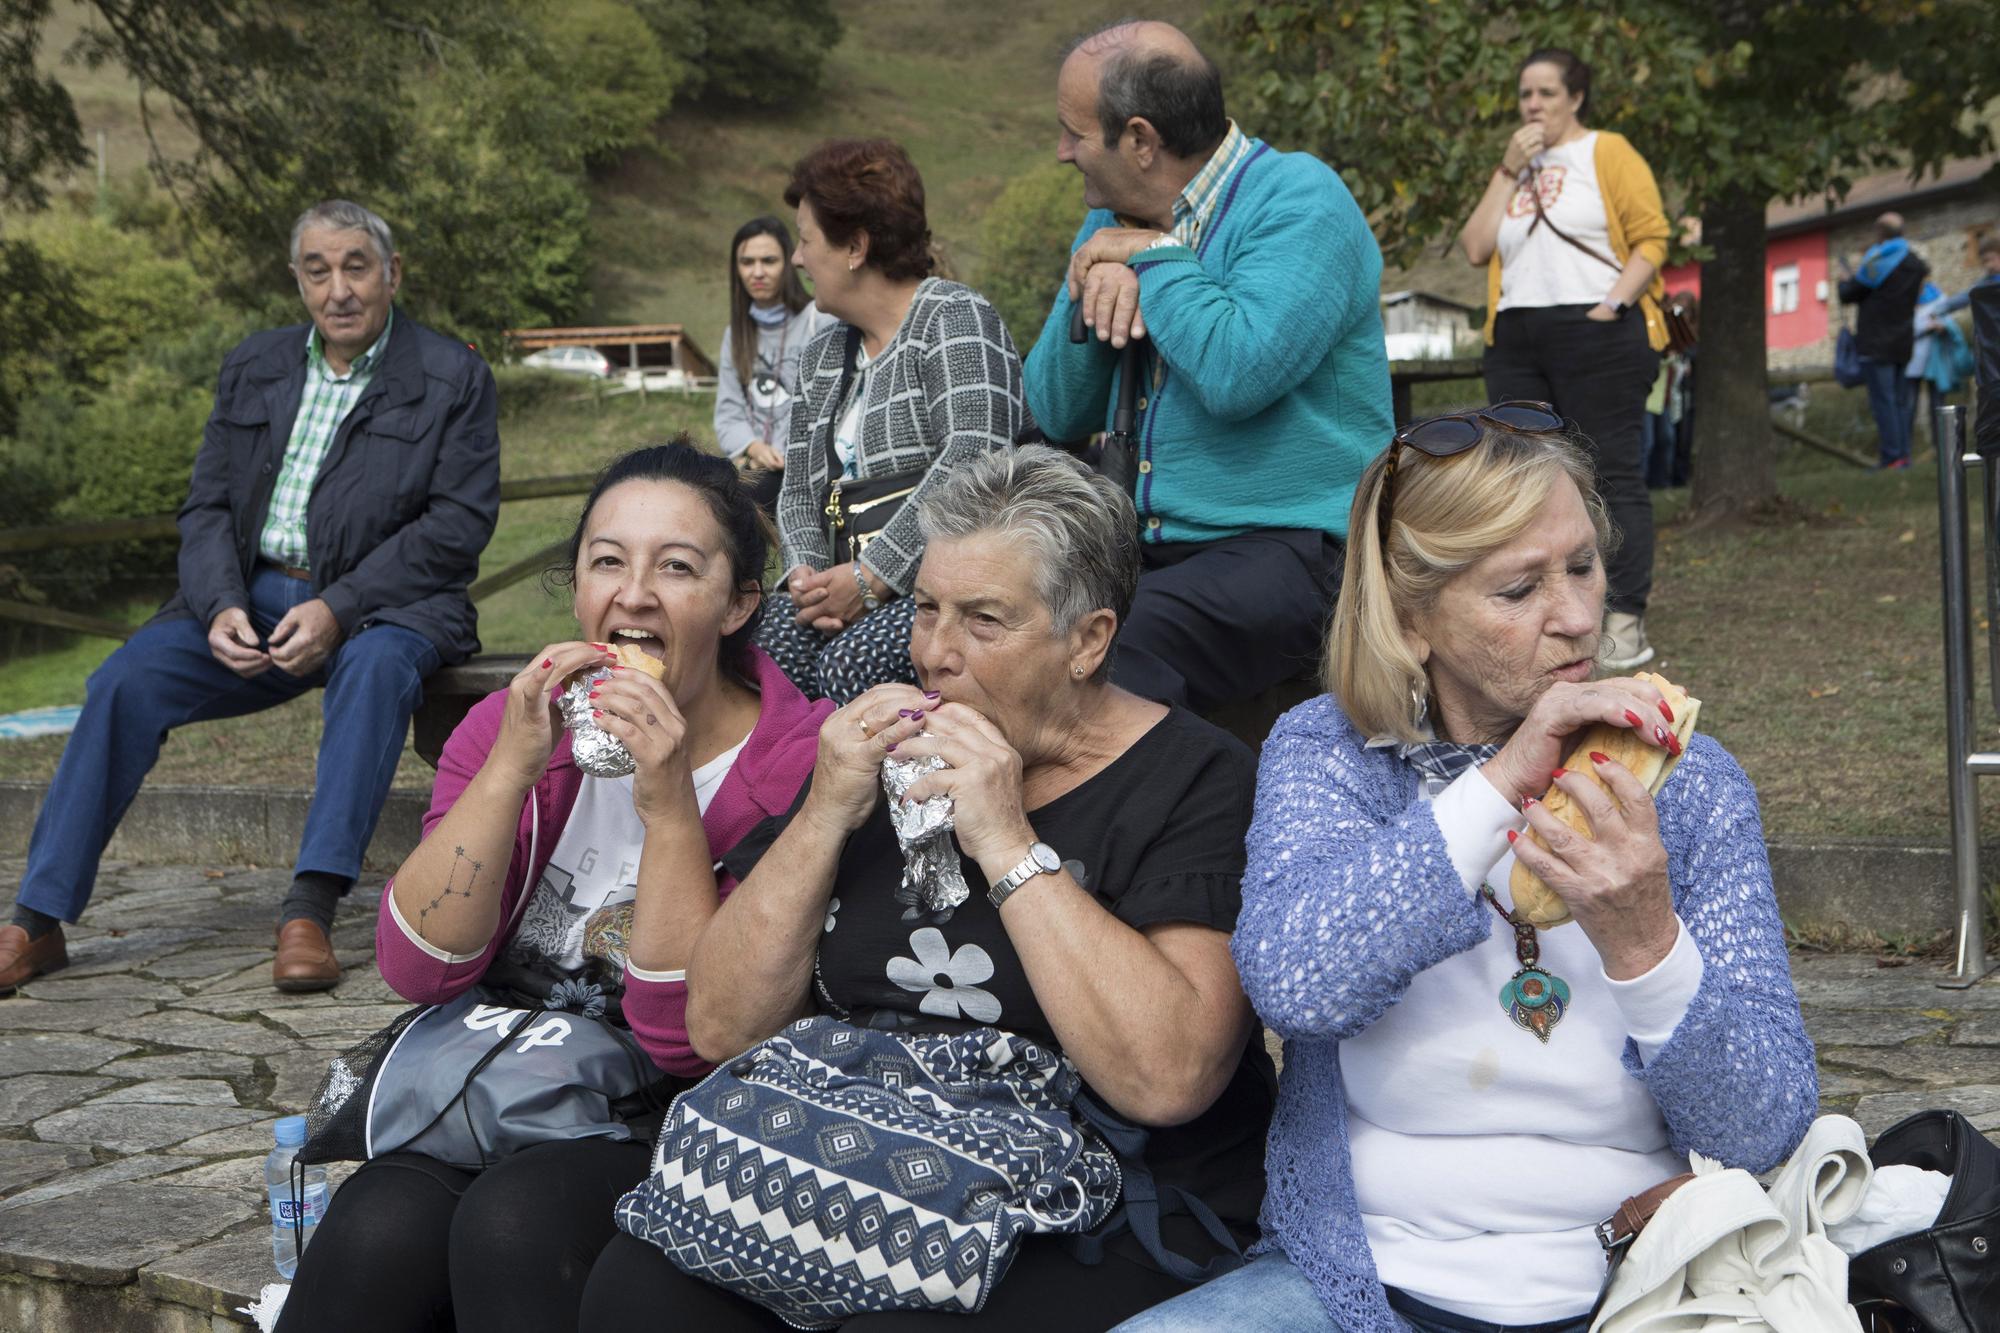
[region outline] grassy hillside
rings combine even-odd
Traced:
[[[598,248],[593,316],[615,321],[668,319],[687,323],[711,355],[727,318],[727,240],[742,221],[767,210],[791,221],[781,195],[791,164],[815,143],[827,137],[885,135],[903,142],[925,177],[932,231],[960,278],[977,281],[979,217],[1012,176],[1054,155],[1054,83],[1062,45],[1077,34],[1128,11],[1114,0],[1019,0],[991,7],[926,0],[871,0],[837,4],[846,31],[828,59],[823,89],[809,101],[776,111],[676,113],[658,127],[654,150],[634,153],[597,185],[594,219]],[[1169,0],[1148,12],[1192,24],[1202,10],[1198,0]]]

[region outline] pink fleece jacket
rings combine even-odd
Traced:
[[[583,775],[573,762],[568,732],[560,736],[547,769],[523,806],[502,892],[500,926],[485,948],[476,954],[452,955],[418,938],[393,905],[393,880],[385,888],[377,923],[376,959],[383,977],[395,991],[415,1003],[440,1003],[455,997],[479,980],[515,933],[531,887],[539,880],[576,802]],[[761,694],[760,718],[702,818],[721,897],[736,885],[719,864],[722,857],[762,819],[789,809],[813,767],[820,725],[835,706],[829,701],[808,702],[764,652],[749,649],[753,680]],[[663,1071],[697,1077],[712,1068],[694,1053],[685,1025],[686,990],[683,980],[646,980],[627,969],[623,1009],[634,1035]],[[500,731],[505,692],[500,690],[477,703],[449,739],[441,755],[423,834],[427,839],[482,766]]]

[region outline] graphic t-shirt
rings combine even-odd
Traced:
[[[585,775],[557,845],[534,890],[505,956],[508,961],[548,975],[594,986],[608,996],[622,991],[638,871],[646,831],[634,808],[633,777],[603,778]],[[698,808],[704,813],[746,743],[748,737],[693,772]]]
[[[1255,759],[1242,743],[1186,710],[1174,709],[1105,769],[1064,795],[1026,813],[1039,839],[1055,849],[1073,878],[1115,917],[1136,929],[1163,922],[1190,922],[1230,932],[1240,909],[1244,846],[1255,785]],[[850,839],[840,856],[815,968],[815,1001],[819,1010],[874,1028],[954,1032],[988,1024],[1059,1046],[976,862],[960,856],[971,898],[951,912],[933,913],[897,894],[905,862],[884,803]],[[1264,1189],[1264,1142],[1275,1097],[1275,1075],[1259,1031],[1254,1033],[1226,1090],[1207,1112],[1184,1126],[1151,1129],[1145,1160],[1160,1185],[1176,1185],[1199,1198],[1246,1236],[1253,1236]],[[726,860],[740,879],[782,826],[780,818],[751,833]],[[1169,1244],[1201,1263],[1208,1253],[1181,1217],[1168,1218]],[[1110,1246],[1151,1265],[1126,1236]]]
[[[1609,259],[1614,258],[1605,203],[1594,166],[1597,132],[1589,132],[1571,143],[1543,151],[1531,165],[1546,222],[1540,220],[1527,186],[1518,186],[1511,196],[1499,230],[1498,247],[1502,265],[1499,310],[1566,305],[1594,305],[1602,301],[1619,277],[1620,269],[1587,254],[1555,234],[1558,230]]]

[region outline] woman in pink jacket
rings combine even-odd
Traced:
[[[411,1002],[444,1003],[500,967],[533,971],[576,998],[616,1000],[637,1041],[665,1074],[691,1080],[708,1071],[686,1037],[684,965],[697,937],[734,885],[720,859],[761,820],[789,809],[814,764],[818,731],[831,703],[809,703],[752,641],[761,610],[765,539],[753,502],[730,464],[680,441],[627,454],[603,472],[585,505],[558,580],[570,583],[581,639],[543,648],[512,682],[473,708],[443,750],[423,839],[385,889],[377,927],[377,962],[387,983]],[[650,1146],[638,1137],[537,1144],[475,1175],[413,1152],[370,1160],[341,1188],[301,1263],[279,1327],[289,1333],[313,1329],[568,1329],[593,1259],[613,1233],[612,1204],[647,1169]],[[587,777],[576,765],[553,696],[576,671],[614,663],[616,646],[629,643],[663,663],[662,679],[617,665],[596,691],[597,722],[631,750],[637,770],[626,778]]]

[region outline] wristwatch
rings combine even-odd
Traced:
[[[1612,309],[1615,314],[1621,314],[1630,307],[1628,302],[1606,296],[1602,303],[1608,308]]]
[[[1058,873],[1062,867],[1062,861],[1053,848],[1038,841],[1032,844],[1026,857],[1012,870],[989,888],[988,898],[997,910],[1023,884],[1037,875]]]
[[[871,612],[881,607],[882,599],[874,594],[868,582],[860,560],[856,559],[851,566],[865,612]]]

